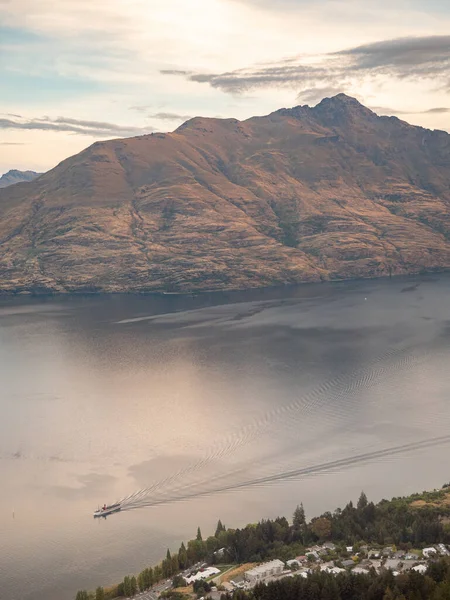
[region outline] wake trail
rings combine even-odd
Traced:
[[[326,413],[321,413],[321,419],[334,421],[347,413],[344,407],[335,401],[353,396],[362,388],[372,387],[388,374],[393,372],[397,372],[403,368],[412,368],[424,360],[423,354],[418,360],[407,353],[413,346],[405,346],[398,348],[390,349],[375,358],[369,367],[356,369],[349,373],[343,373],[325,382],[286,405],[278,406],[267,412],[259,418],[229,436],[219,446],[213,447],[209,454],[188,466],[181,469],[161,480],[122,499],[123,502],[140,500],[143,496],[152,494],[163,489],[167,489],[182,478],[197,472],[214,461],[230,455],[251,442],[264,431],[267,427],[272,425],[278,420],[289,415],[292,422],[305,418],[329,400],[331,391],[334,390],[333,397],[333,405],[328,405]],[[398,361],[392,362],[396,357]]]
[[[248,480],[194,491],[178,495],[174,494],[158,499],[147,499],[124,506],[122,510],[133,510],[138,508],[149,507],[183,501],[209,495],[258,486],[263,486],[273,483],[299,479],[317,474],[349,468],[356,465],[375,460],[445,444],[450,443],[450,435],[446,435],[427,439],[373,451],[318,464],[285,471]]]

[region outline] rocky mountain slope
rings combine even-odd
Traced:
[[[0,177],[0,188],[4,188],[14,184],[22,182],[31,181],[38,177],[40,173],[28,170],[26,171],[22,171],[13,169],[9,171]]]
[[[193,118],[170,134],[158,134],[97,143],[30,183],[18,184],[0,191],[0,291],[179,291],[252,287],[296,282],[403,274],[450,267],[450,134],[411,126],[395,117],[379,117],[353,99],[341,94],[311,108],[306,106],[279,110],[269,115],[246,120]]]

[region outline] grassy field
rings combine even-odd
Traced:
[[[247,563],[228,570],[222,575],[220,577],[220,583],[224,583],[236,578],[257,565],[257,563]]]

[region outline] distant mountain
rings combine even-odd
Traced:
[[[24,182],[28,182],[33,180],[41,174],[33,171],[28,170],[28,171],[11,170],[0,177],[0,188],[4,188],[14,184]]]
[[[244,288],[309,281],[382,276],[448,268],[450,264],[450,134],[409,125],[395,117],[380,117],[350,97],[340,94],[313,107],[301,106],[246,120],[193,118],[170,134],[153,134],[129,139],[98,142],[30,183],[0,190],[0,291],[175,291]]]

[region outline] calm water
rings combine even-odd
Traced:
[[[0,597],[9,600],[70,600],[78,589],[110,584],[163,558],[167,547],[177,549],[181,540],[193,537],[199,524],[206,535],[212,532],[219,517],[230,527],[264,518],[290,514],[301,500],[309,517],[357,498],[362,488],[373,500],[438,486],[449,480],[448,453],[450,446],[450,276],[432,276],[418,279],[315,285],[290,289],[185,298],[115,297],[32,299],[4,299],[0,301]],[[124,511],[105,520],[93,520],[92,511],[99,505],[148,488],[140,497],[147,507]]]

